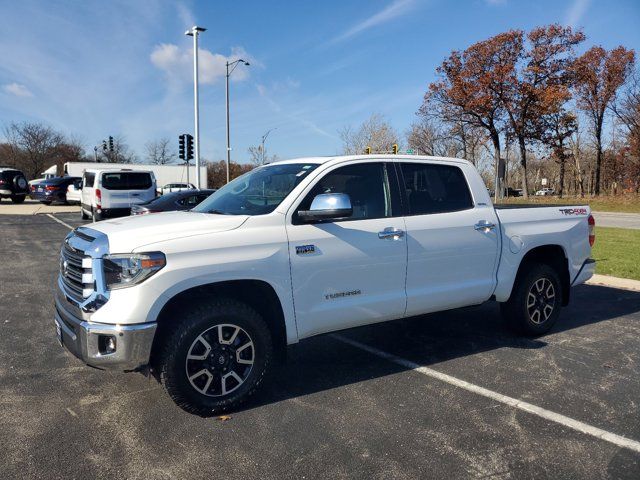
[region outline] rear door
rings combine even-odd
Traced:
[[[480,303],[489,299],[495,287],[495,274],[498,256],[499,232],[497,216],[492,206],[483,204],[476,205],[462,169],[457,165],[438,163],[416,162],[398,162],[405,202],[408,255],[407,280],[407,316]]]
[[[102,193],[102,206],[107,209],[128,208],[133,205],[145,203],[155,198],[155,190],[154,179],[150,172],[132,171],[116,171],[112,172],[102,172],[100,189]]]
[[[92,203],[94,191],[94,183],[96,174],[92,172],[84,172],[82,182],[81,199],[80,199],[82,208],[90,212],[92,207]]]
[[[300,338],[324,332],[401,317],[405,311],[406,240],[403,235],[404,223],[400,206],[398,185],[393,165],[381,162],[366,162],[337,167],[324,174],[306,194],[287,222],[287,230],[297,327]],[[349,219],[304,224],[297,215],[298,211],[308,209],[314,197],[322,193],[344,193],[350,196],[354,214]],[[397,230],[397,235],[386,234],[390,230]]]

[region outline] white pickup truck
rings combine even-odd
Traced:
[[[497,300],[508,323],[526,336],[547,333],[570,298],[570,287],[590,279],[596,266],[590,255],[595,226],[588,206],[562,206],[494,208],[480,175],[470,163],[461,159],[387,155],[295,159],[262,166],[229,183],[192,210],[103,221],[74,229],[63,242],[57,286],[55,322],[60,343],[84,362],[96,368],[149,371],[158,377],[176,403],[189,412],[208,415],[234,408],[256,390],[274,360],[283,357],[286,347],[312,335]]]

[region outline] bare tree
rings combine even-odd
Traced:
[[[392,150],[393,145],[400,143],[399,135],[395,130],[385,119],[381,114],[374,113],[355,130],[350,126],[345,127],[338,132],[343,143],[343,153],[347,155],[360,154],[364,153],[366,148],[370,147],[373,152],[388,152]]]
[[[278,159],[277,155],[268,155],[266,147],[264,149],[262,144],[257,146],[251,146],[247,149],[249,154],[251,163],[256,166],[260,166],[277,161]]]
[[[162,165],[171,163],[175,160],[176,156],[175,152],[170,148],[170,140],[165,137],[160,139],[148,142],[145,146],[146,150],[146,157],[150,164],[155,164]]]
[[[41,123],[33,122],[14,123],[5,128],[5,135],[9,147],[10,159],[14,165],[22,165],[27,175],[31,178],[37,178],[45,168],[58,159],[61,151],[61,146],[66,143],[63,135],[55,131],[50,127]]]

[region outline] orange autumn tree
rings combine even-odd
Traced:
[[[500,143],[501,133],[506,133],[516,140],[519,148],[521,166],[523,170],[522,181],[523,195],[528,197],[527,164],[527,147],[531,142],[539,141],[547,125],[545,117],[560,111],[564,103],[571,97],[569,68],[573,60],[573,47],[584,40],[582,32],[573,32],[571,28],[558,25],[535,28],[526,35],[520,30],[511,30],[472,45],[462,52],[455,51],[436,69],[440,79],[430,85],[419,113],[423,115],[436,115],[446,123],[457,116],[463,118],[472,125],[486,129],[493,144],[496,167],[500,157]]]
[[[520,31],[520,47],[515,77],[509,85],[501,88],[500,97],[507,115],[509,131],[518,144],[522,171],[522,180],[523,196],[528,197],[527,158],[527,145],[543,137],[549,138],[548,129],[557,127],[564,128],[561,124],[553,124],[553,119],[560,120],[562,106],[571,98],[570,85],[570,67],[573,60],[573,48],[586,38],[581,32],[573,32],[571,28],[554,24],[548,26],[535,28],[526,35],[526,43]]]
[[[484,130],[492,141],[496,168],[499,162],[501,151],[501,135],[504,119],[504,109],[500,99],[501,87],[509,84],[515,77],[515,66],[520,48],[519,44],[520,32],[510,31],[475,44],[463,51],[453,51],[436,70],[439,79],[430,84],[418,113],[424,117],[435,117],[447,123],[460,123]]]
[[[618,90],[625,82],[632,70],[635,60],[635,52],[621,46],[609,51],[600,46],[594,46],[574,61],[573,72],[575,76],[575,88],[578,107],[585,112],[590,121],[596,148],[596,160],[594,193],[599,196],[601,188],[601,171],[603,156],[602,137],[606,110],[613,104]]]

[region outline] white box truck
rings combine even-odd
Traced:
[[[98,170],[103,169],[127,169],[134,170],[153,171],[158,188],[161,188],[165,185],[173,183],[191,183],[196,184],[196,166],[190,165],[187,171],[186,165],[163,165],[149,164],[127,163],[109,163],[87,162],[66,162],[63,168],[63,175],[76,176],[81,177],[86,169]],[[200,188],[208,188],[206,166],[200,166]]]

